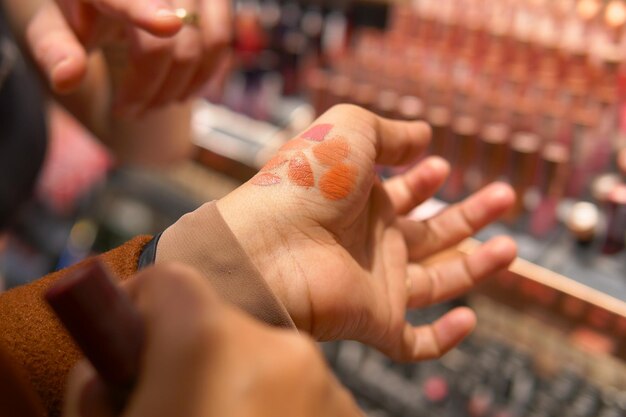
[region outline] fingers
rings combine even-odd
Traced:
[[[116,415],[111,406],[106,388],[91,366],[86,360],[81,360],[70,372],[64,402],[63,417],[113,417]]]
[[[167,39],[158,38],[140,30],[131,30],[132,36],[128,70],[120,80],[114,106],[116,111],[130,117],[134,117],[141,113],[149,106],[150,102],[159,92],[163,83],[167,79],[173,59],[172,51],[175,46],[175,38]]]
[[[196,93],[198,89],[204,85],[215,71],[224,57],[232,40],[232,24],[233,20],[231,4],[229,0],[215,0],[211,2],[207,1],[201,2],[200,17],[200,27],[202,40],[203,56],[200,64],[187,89],[181,97],[186,98],[192,94]]]
[[[622,173],[626,174],[626,148],[620,151],[618,155],[618,165]]]
[[[409,259],[414,260],[420,260],[449,247],[474,234],[484,226],[494,221],[511,207],[515,198],[513,190],[507,185],[503,183],[494,183],[486,187],[459,203],[451,206],[438,215],[424,221],[418,222],[405,219],[400,219],[399,223],[409,249]]]
[[[434,195],[444,182],[450,170],[448,163],[443,159],[439,157],[430,157],[415,166],[405,173],[393,177],[384,183],[384,187],[392,203],[397,214],[406,214],[418,205]]]
[[[78,87],[85,75],[87,68],[87,59],[85,51],[60,11],[52,2],[41,7],[28,27],[26,35],[28,44],[39,67],[49,81],[52,90],[58,93],[68,93]]]
[[[171,36],[177,33],[182,27],[182,21],[175,13],[174,9],[164,0],[84,0],[92,5],[105,14],[124,21],[133,26],[136,26],[156,36]]]
[[[202,49],[201,38],[199,31],[191,27],[184,27],[176,37],[176,41],[173,52],[172,61],[167,76],[161,85],[157,94],[150,102],[149,107],[156,108],[180,98],[188,89],[197,71],[203,53]]]
[[[490,240],[482,245],[471,254],[457,256],[426,267],[415,264],[409,265],[408,276],[410,281],[407,308],[418,308],[445,301],[461,295],[471,289],[485,278],[506,267],[516,258],[516,245],[512,239],[502,236]]]
[[[466,307],[459,307],[447,313],[433,323],[416,327],[412,327],[409,323],[406,323],[401,341],[398,346],[395,346],[390,356],[396,360],[405,362],[412,361],[420,361],[438,358],[453,348],[473,330],[476,324],[476,317],[473,311]]]
[[[377,155],[376,162],[380,164],[393,165],[402,165],[414,161],[416,157],[420,155],[426,147],[431,137],[431,129],[425,122],[413,122],[393,120],[378,117],[377,132]]]

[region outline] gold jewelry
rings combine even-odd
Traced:
[[[184,8],[176,8],[175,11],[176,16],[180,18],[185,25],[193,26],[198,27],[200,18],[198,13],[189,11]]]

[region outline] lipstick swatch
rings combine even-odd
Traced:
[[[319,184],[320,189],[323,196],[331,200],[339,200],[348,196],[354,189],[356,184],[357,170],[355,165],[353,164],[340,163],[330,168],[321,178]]]
[[[325,141],[313,147],[313,153],[319,162],[325,165],[332,166],[341,162],[347,158],[350,151],[350,147],[348,142],[345,138],[338,136],[330,140]]]
[[[283,145],[280,147],[279,151],[301,150],[306,148],[310,146],[310,142],[306,140],[300,138],[298,139],[294,139],[287,142]]]
[[[324,140],[326,136],[330,131],[334,125],[328,124],[319,124],[312,127],[301,135],[302,138],[314,141],[320,142]]]
[[[289,179],[295,184],[301,186],[306,187],[310,187],[314,186],[314,178],[312,170],[309,162],[303,152],[298,152],[290,161],[289,165],[288,174]]]
[[[262,169],[262,171],[269,171],[278,168],[287,162],[287,158],[286,158],[280,154],[275,156],[266,163]]]
[[[260,173],[253,177],[250,183],[257,185],[264,186],[268,186],[278,184],[281,182],[281,178],[275,174],[267,173]]]

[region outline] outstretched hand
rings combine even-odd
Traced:
[[[286,307],[297,326],[319,340],[354,339],[370,344],[396,360],[411,361],[438,357],[453,347],[474,328],[476,317],[469,308],[456,308],[429,325],[413,327],[405,319],[406,309],[424,307],[462,294],[484,278],[507,266],[515,258],[516,248],[512,240],[504,237],[494,238],[469,255],[460,255],[424,266],[423,260],[454,245],[496,219],[512,205],[515,195],[506,184],[493,184],[428,220],[415,222],[405,215],[434,194],[443,183],[449,171],[448,163],[437,157],[426,158],[404,174],[381,183],[375,172],[375,165],[403,165],[415,160],[425,149],[430,138],[429,126],[421,122],[391,121],[354,106],[339,105],[322,115],[311,128],[283,146],[277,155],[250,181],[218,202],[218,208],[248,254]]]

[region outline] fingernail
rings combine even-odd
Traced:
[[[162,6],[158,6],[158,7],[155,13],[156,16],[161,19],[171,19],[173,18],[180,19],[177,15],[173,9],[166,7]]]

